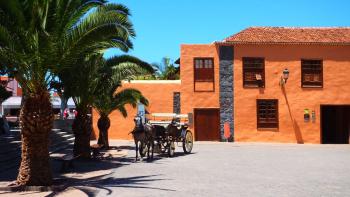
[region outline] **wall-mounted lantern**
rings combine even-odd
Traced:
[[[312,122],[315,123],[316,121],[316,117],[315,110],[312,110],[311,115]]]
[[[289,73],[290,73],[288,69],[289,68],[285,68],[282,73],[280,84],[280,85],[284,86],[282,85],[286,84],[289,77]]]

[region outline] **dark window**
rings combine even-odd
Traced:
[[[274,99],[258,99],[257,102],[257,127],[260,128],[278,128],[278,100]]]
[[[302,78],[302,87],[323,87],[323,67],[322,60],[301,60]]]
[[[213,82],[214,80],[214,63],[213,58],[195,58],[194,61],[194,78],[195,82]]]
[[[243,57],[243,86],[246,87],[265,87],[265,71],[264,58],[249,58],[245,57],[244,59]]]

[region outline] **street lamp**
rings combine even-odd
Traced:
[[[285,68],[282,73],[280,84],[281,86],[282,84],[282,86],[286,84],[289,77],[289,73],[290,73],[288,69],[286,68]]]

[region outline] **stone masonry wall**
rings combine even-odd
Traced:
[[[234,136],[234,121],[233,112],[234,108],[233,83],[233,58],[234,50],[232,46],[220,46],[219,51],[219,61],[220,66],[219,70],[220,98],[219,100],[220,104],[220,123],[221,139],[225,141],[224,133],[225,123],[229,123],[230,132],[231,136],[228,140],[233,142]]]
[[[181,112],[181,104],[180,99],[181,97],[180,92],[174,92],[173,95],[173,113],[175,113],[180,114]]]

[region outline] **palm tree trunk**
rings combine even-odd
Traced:
[[[108,130],[110,127],[110,120],[108,116],[106,115],[101,115],[101,117],[99,119],[97,124],[99,129],[99,135],[98,144],[103,145],[104,148],[109,149],[108,131]]]
[[[22,151],[21,156],[22,158],[16,183],[17,185],[38,186],[47,186],[52,185],[52,176],[49,158],[49,134],[53,125],[53,113],[49,95],[45,90],[42,93],[37,95],[24,97],[23,105],[21,111],[20,116],[22,147]]]
[[[88,110],[82,109],[77,108],[77,110],[78,114],[73,123],[72,127],[75,137],[74,147],[73,152],[74,152],[74,156],[78,156],[82,158],[89,158],[91,157],[90,146],[90,138],[92,130],[92,123],[91,116],[88,115]]]

